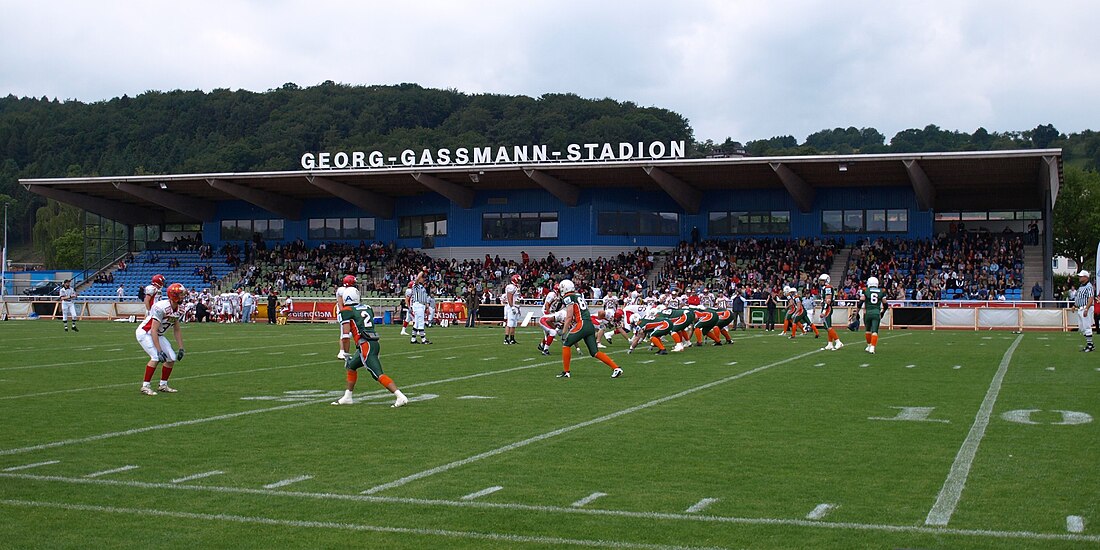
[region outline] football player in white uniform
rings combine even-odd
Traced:
[[[550,346],[558,333],[558,330],[565,318],[566,312],[563,308],[556,311],[543,313],[538,322],[541,328],[543,329],[545,336],[539,346],[539,348],[543,355],[550,355]]]
[[[70,322],[73,332],[79,332],[76,323],[77,319],[74,300],[77,294],[71,286],[71,280],[65,279],[59,291],[59,298],[63,317],[62,324],[66,333],[70,329],[66,322]]]
[[[561,305],[557,284],[555,284],[551,290],[544,296],[542,314],[543,317],[548,316],[559,310]],[[544,339],[539,343],[538,348],[544,355],[549,355],[549,347],[553,340],[557,330],[550,330],[542,321],[541,316],[539,322],[544,332]]]
[[[504,306],[505,327],[504,344],[509,345],[517,343],[515,339],[515,328],[519,321],[520,310],[517,303],[519,296],[519,285],[522,279],[518,273],[511,276],[511,281],[505,288],[502,298]]]
[[[336,288],[336,295],[337,300],[336,309],[336,314],[339,321],[339,311],[347,307],[358,305],[358,299],[353,303],[349,303],[347,299],[350,290],[356,288],[356,278],[349,274],[343,278],[343,286]],[[338,327],[340,330],[339,351],[337,355],[337,359],[344,360],[347,358],[350,351],[351,337],[350,330],[349,332],[342,322]]]
[[[150,357],[145,370],[144,380],[140,392],[145,395],[154,396],[159,393],[176,393],[176,390],[168,386],[168,380],[177,361],[182,360],[185,355],[182,334],[179,322],[182,303],[187,291],[180,283],[174,283],[167,288],[167,299],[155,301],[146,317],[135,331],[137,341]],[[162,365],[158,390],[154,391],[151,387],[150,382],[158,364]],[[179,351],[174,351],[164,334],[171,327]]]
[[[404,307],[404,314],[402,317],[402,328],[400,334],[403,335],[408,335],[407,328],[412,316],[412,294],[415,281],[410,281],[404,293],[404,299],[403,303]]]
[[[151,284],[147,285],[144,290],[144,302],[147,312],[149,311],[153,303],[160,300],[159,294],[165,283],[165,278],[162,274],[157,274],[152,277]]]

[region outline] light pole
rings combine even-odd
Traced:
[[[8,234],[7,223],[8,203],[4,203],[4,233],[2,250],[0,250],[0,302],[4,301],[6,289],[6,268],[7,260],[6,256],[7,248],[7,240]]]

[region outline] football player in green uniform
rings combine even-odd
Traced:
[[[358,369],[365,366],[375,380],[396,396],[392,407],[396,408],[408,404],[408,399],[397,387],[391,378],[384,374],[378,357],[380,349],[379,338],[374,326],[374,314],[371,306],[360,303],[360,295],[356,288],[352,287],[345,290],[339,314],[340,323],[350,335],[356,350],[344,360],[347,373],[347,386],[343,397],[331,404],[336,405],[353,405],[353,393],[358,377]]]
[[[599,360],[612,369],[611,378],[619,378],[623,373],[622,369],[605,353],[597,349],[596,328],[594,324],[586,302],[582,296],[575,292],[575,284],[569,279],[564,279],[559,284],[559,288],[562,294],[562,302],[566,312],[561,331],[563,335],[563,372],[557,376],[563,378],[571,378],[570,367],[572,347],[580,342],[584,342],[591,356]]]
[[[867,279],[867,286],[861,293],[857,308],[864,308],[865,338],[868,345],[865,349],[868,353],[875,354],[878,340],[878,331],[885,302],[883,298],[883,292],[879,287],[879,281],[875,276]]]

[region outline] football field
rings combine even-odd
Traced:
[[[549,357],[534,349],[541,332],[520,328],[515,346],[503,346],[501,328],[429,330],[433,345],[412,345],[392,327],[381,327],[383,369],[413,401],[399,410],[388,407],[394,398],[361,370],[354,406],[331,406],[345,385],[335,325],[184,325],[187,358],[176,366],[171,382],[180,392],[149,397],[137,393],[147,358],[135,341],[133,323],[83,322],[78,333],[63,333],[59,321],[0,322],[0,546],[15,548],[279,547],[490,548],[1097,548],[1100,537],[1100,355],[1077,352],[1083,340],[1074,333],[883,332],[876,355],[864,353],[863,334],[841,331],[845,349],[821,352],[825,336],[790,339],[762,331],[735,332],[735,345],[695,347],[658,357],[642,346],[630,355],[620,337],[606,350],[626,373],[616,380],[602,363],[574,354],[572,379],[561,379],[560,344]]]

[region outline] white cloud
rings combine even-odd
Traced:
[[[1065,132],[1100,127],[1100,104],[1094,100],[1100,85],[1100,40],[1092,28],[1100,10],[1088,1],[1047,2],[1040,8],[1029,2],[827,2],[796,0],[781,2],[712,1],[666,2],[458,2],[436,1],[377,4],[351,1],[195,2],[180,4],[58,1],[37,5],[0,1],[0,93],[93,101],[147,90],[241,88],[262,91],[291,81],[305,86],[328,80],[356,84],[416,83],[471,92],[538,94],[572,91],[586,97],[606,97],[669,108],[689,117],[699,138],[750,140],[791,133],[800,140],[813,131],[839,126],[874,126],[886,134],[931,123],[954,129],[1023,130],[1048,121]]]

